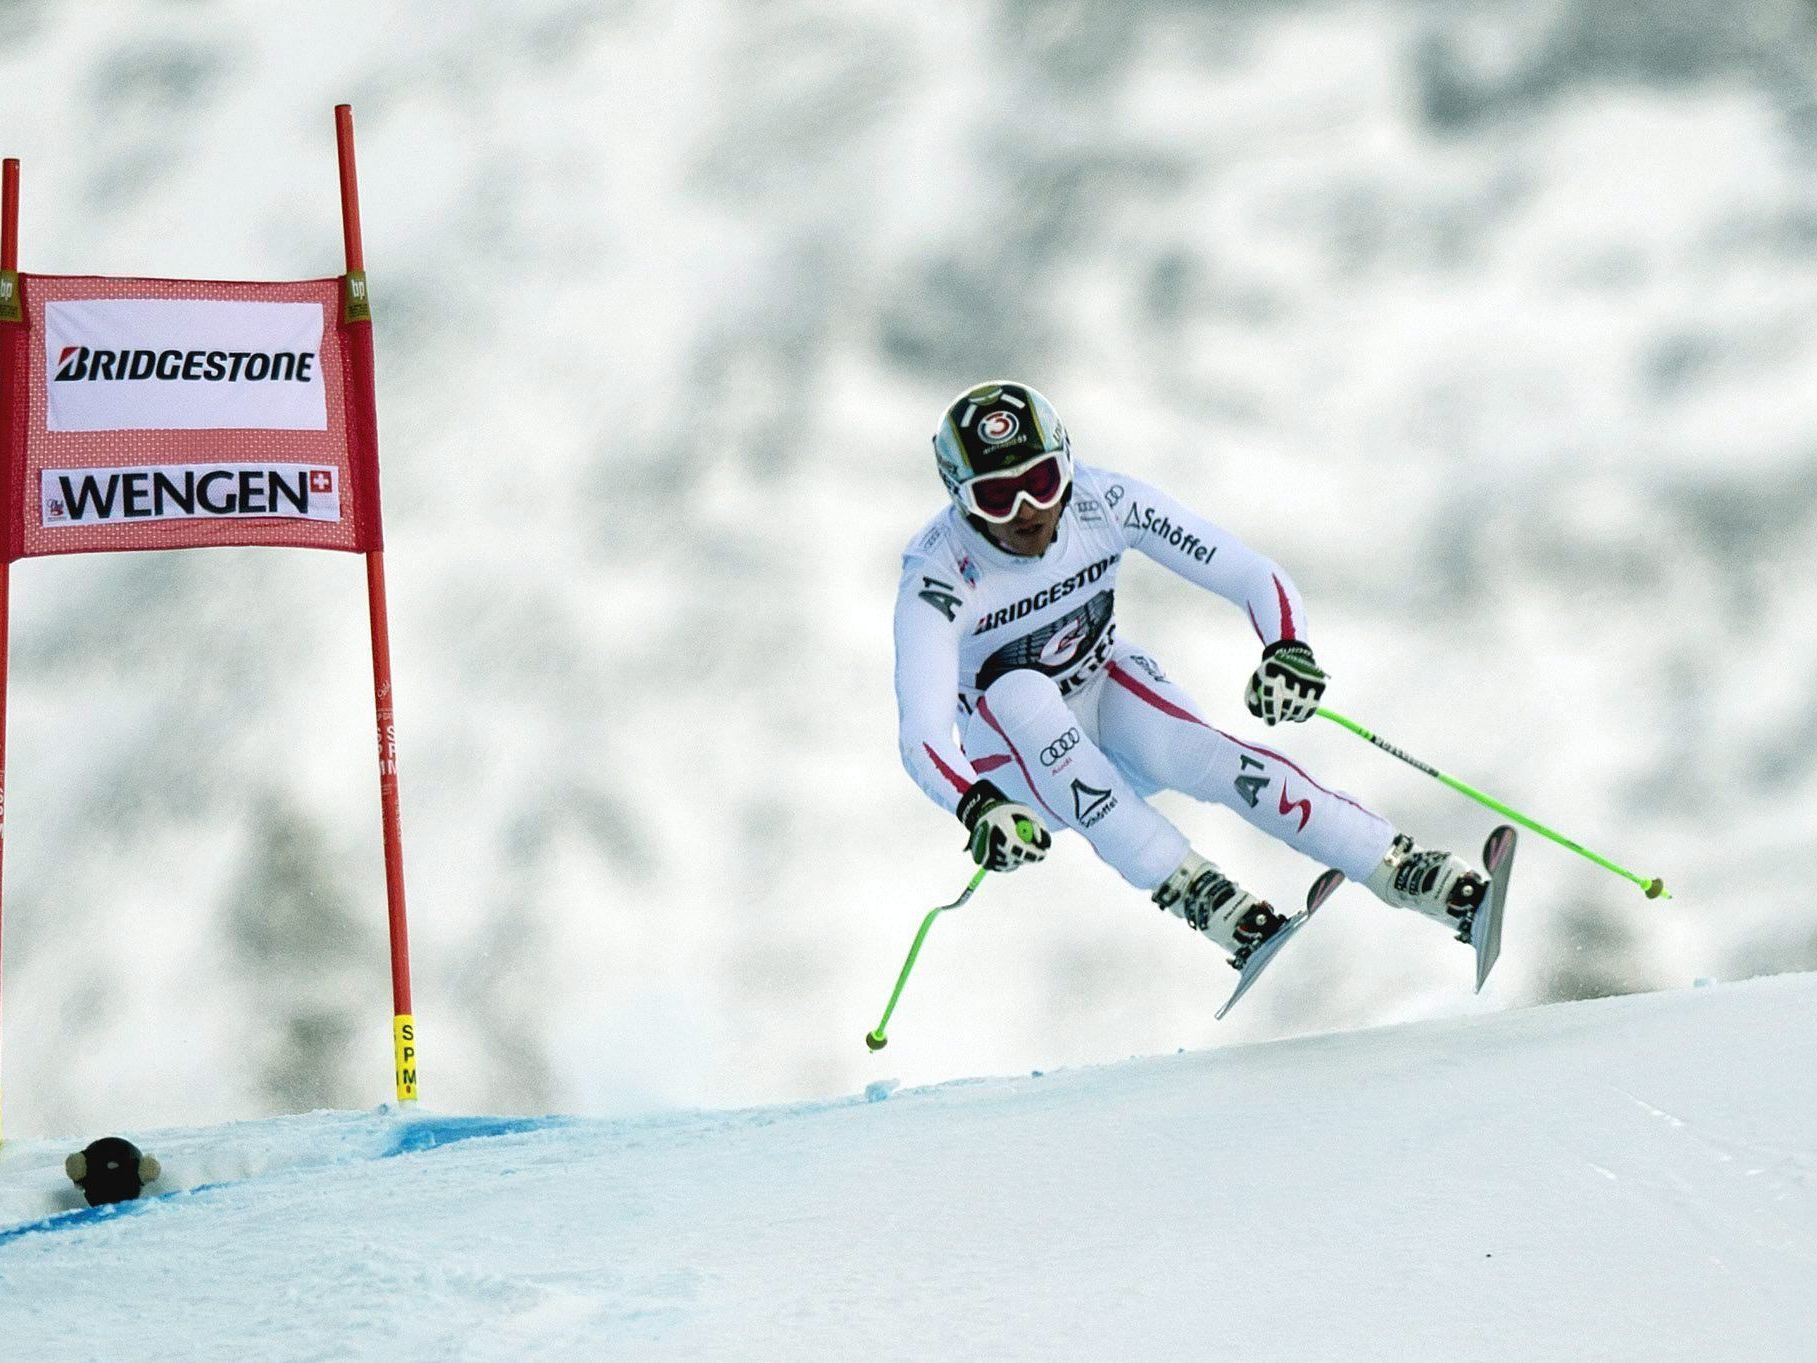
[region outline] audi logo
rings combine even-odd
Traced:
[[[1076,727],[1069,730],[1041,751],[1040,759],[1044,765],[1052,766],[1075,747],[1081,740],[1080,732]]]

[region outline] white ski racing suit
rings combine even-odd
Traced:
[[[919,532],[905,553],[894,623],[900,750],[909,773],[931,798],[951,813],[972,782],[986,778],[1054,826],[1074,828],[1130,885],[1153,891],[1179,867],[1189,847],[1185,836],[1142,798],[1165,787],[1224,806],[1323,865],[1361,882],[1380,864],[1395,837],[1391,824],[1347,795],[1322,785],[1282,754],[1215,730],[1149,652],[1116,637],[1113,591],[1124,551],[1134,549],[1246,610],[1263,644],[1305,636],[1305,613],[1298,592],[1281,568],[1145,482],[1100,469],[1077,466],[1073,494],[1048,551],[1032,559],[1000,550],[951,506]]]

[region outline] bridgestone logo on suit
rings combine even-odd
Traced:
[[[339,521],[341,516],[340,486],[335,468],[311,465],[222,463],[42,471],[41,480],[41,524],[47,527],[113,524],[152,520],[275,518]]]
[[[1032,613],[1042,610],[1078,590],[1099,580],[1119,559],[1121,555],[1111,555],[1089,565],[1073,574],[1026,598],[982,617],[973,631],[974,635],[981,635]]]
[[[320,365],[325,310],[315,303],[202,300],[96,299],[45,303],[46,427],[51,431],[250,429],[326,431],[326,395]]]

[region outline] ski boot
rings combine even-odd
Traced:
[[[1489,889],[1487,880],[1452,853],[1419,849],[1407,835],[1397,835],[1388,853],[1363,883],[1383,901],[1393,906],[1411,909],[1454,930],[1457,941],[1470,945],[1475,916]]]
[[[1189,850],[1183,864],[1152,894],[1153,901],[1161,909],[1173,912],[1220,947],[1233,953],[1230,964],[1240,971],[1254,950],[1278,932],[1287,920],[1264,901],[1238,887],[1207,860]]]

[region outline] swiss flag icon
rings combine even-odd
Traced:
[[[321,494],[328,494],[334,491],[334,476],[332,470],[317,469],[311,471],[309,475],[309,488],[312,493]]]

